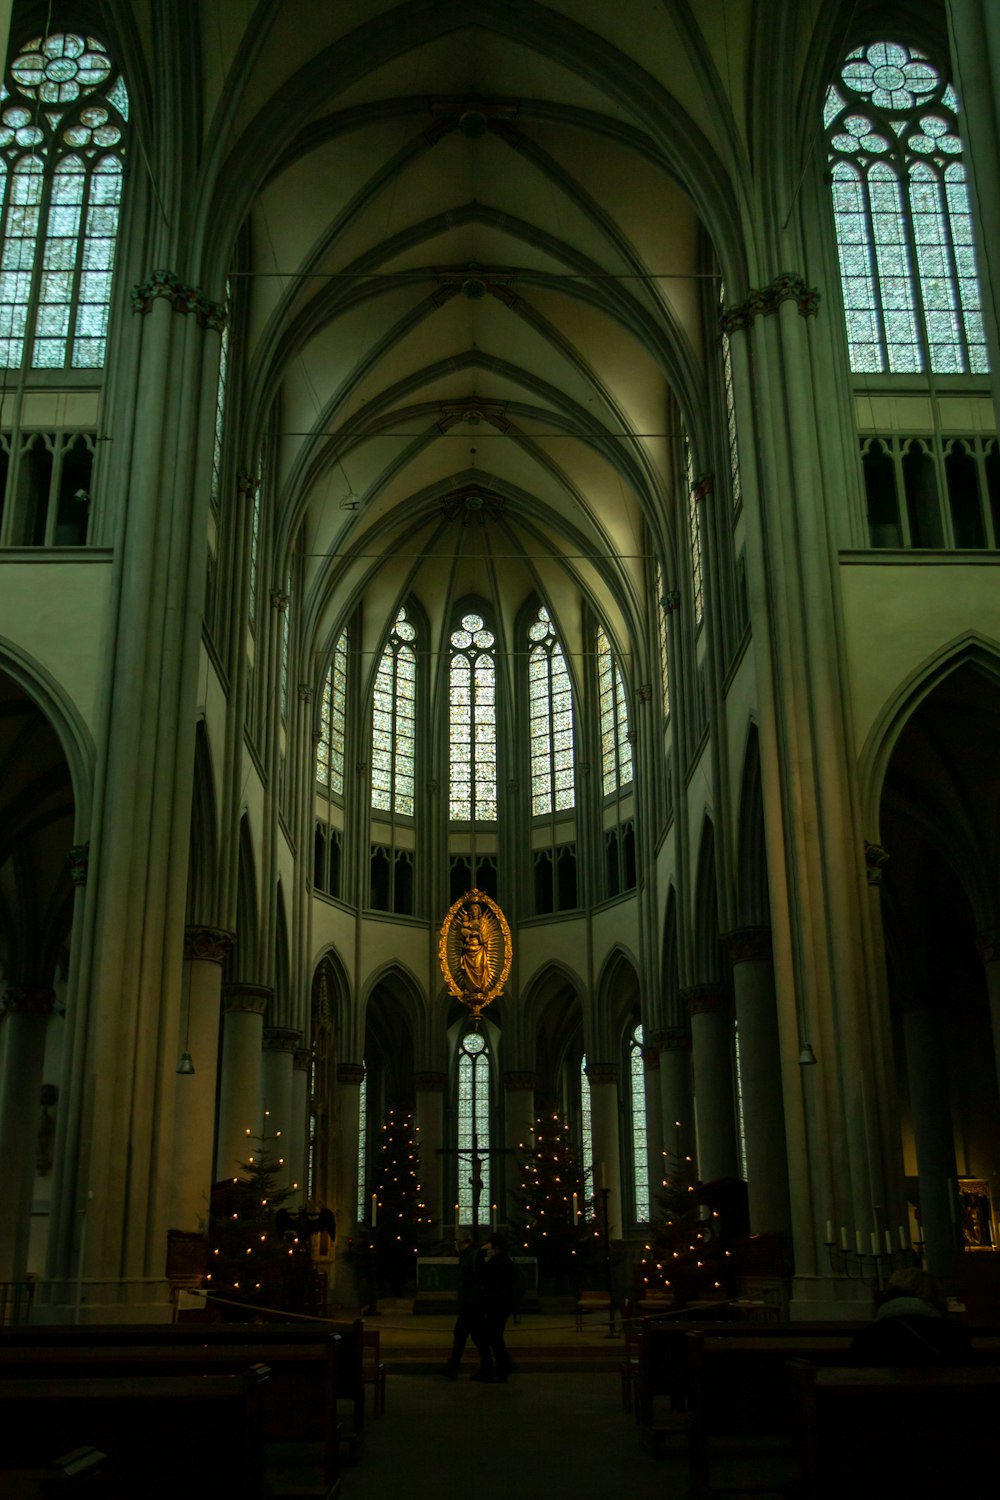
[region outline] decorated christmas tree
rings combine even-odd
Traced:
[[[285,1308],[298,1262],[309,1262],[309,1247],[278,1227],[278,1213],[294,1192],[278,1183],[284,1169],[278,1137],[248,1137],[249,1156],[242,1166],[242,1175],[216,1183],[212,1191],[208,1288],[220,1299],[253,1307]]]
[[[420,1176],[419,1131],[410,1113],[391,1108],[381,1128],[374,1176],[375,1190],[370,1204],[368,1241],[377,1259],[380,1282],[391,1286],[393,1293],[399,1295],[404,1284],[415,1276],[414,1261],[421,1241],[429,1230],[431,1221],[424,1199]]]
[[[731,1279],[731,1255],[724,1241],[720,1211],[711,1204],[712,1194],[698,1181],[691,1158],[668,1154],[667,1171],[657,1203],[658,1215],[650,1240],[645,1245],[640,1268],[641,1292],[670,1291],[679,1305],[701,1298],[710,1298],[723,1292]]]
[[[595,1225],[587,1215],[591,1210],[582,1163],[568,1123],[558,1113],[542,1114],[536,1120],[531,1140],[523,1144],[520,1151],[520,1191],[517,1196],[520,1210],[520,1241],[523,1253],[537,1256],[540,1274],[552,1277],[560,1287],[568,1277],[573,1282],[595,1243]]]

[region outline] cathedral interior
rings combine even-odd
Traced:
[[[685,1161],[701,1183],[744,1183],[748,1234],[778,1248],[790,1314],[822,1318],[869,1307],[856,1273],[868,1257],[914,1255],[950,1285],[994,1262],[1000,1182],[1000,657],[997,249],[1000,237],[1000,12],[989,0],[621,0],[177,0],[13,0],[0,123],[0,1284],[31,1284],[40,1321],[169,1319],[168,1243],[206,1232],[214,1184],[238,1173],[251,1141],[280,1139],[280,1180],[294,1203],[336,1216],[324,1253],[331,1296],[352,1300],[346,1248],[370,1211],[379,1130],[392,1109],[416,1123],[430,1243],[448,1241],[457,1223],[514,1222],[514,1154],[541,1112],[564,1119],[620,1257],[650,1232],[665,1174]],[[481,922],[489,941],[448,984],[441,938],[450,917]],[[461,989],[496,980],[501,957],[510,971],[479,1016]]]

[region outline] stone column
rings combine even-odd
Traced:
[[[238,1176],[253,1147],[251,1143],[261,1136],[263,1127],[261,1096],[263,1016],[273,992],[269,987],[238,982],[227,986],[224,995],[224,1016],[216,1173],[217,1180]]]
[[[688,1006],[691,1018],[692,1055],[696,1126],[698,1175],[701,1181],[708,1182],[739,1175],[732,1054],[732,994],[726,985],[715,983],[692,987],[682,992],[682,998]]]
[[[509,1224],[516,1221],[523,1223],[523,1215],[518,1215],[516,1203],[511,1199],[511,1193],[517,1190],[521,1182],[520,1160],[525,1150],[529,1150],[537,1112],[535,1096],[536,1074],[529,1070],[509,1070],[504,1073],[505,1105],[505,1134],[504,1143],[508,1153],[503,1159],[502,1179],[505,1187],[505,1198],[499,1201],[499,1220]],[[584,1204],[579,1204],[580,1212],[584,1212]]]
[[[594,1186],[596,1203],[600,1206],[601,1198],[600,1189],[607,1188],[609,1192],[607,1203],[609,1239],[622,1239],[624,1234],[622,1202],[619,1103],[619,1067],[613,1063],[588,1062],[586,1069],[591,1091],[591,1118],[594,1160]]]
[[[54,1010],[54,989],[43,985],[10,985],[7,990],[2,1025],[7,1034],[0,1087],[0,1136],[4,1162],[0,1175],[0,1280],[22,1280],[26,1275],[40,1110],[40,1092],[43,1081],[47,1022]]]
[[[664,1152],[664,1177],[668,1175],[687,1159],[694,1159],[696,1149],[691,1058],[692,1047],[690,1030],[685,1026],[675,1026],[653,1033],[652,1040],[660,1053],[660,1096],[662,1116],[661,1134]]]
[[[209,926],[191,926],[185,930],[179,1053],[180,1060],[189,1059],[194,1072],[177,1074],[174,1125],[174,1172],[172,1180],[171,1227],[188,1232],[206,1231],[208,1224],[209,1202],[214,1170],[213,1153],[216,1119],[216,1099],[223,962],[232,944],[233,934]]]
[[[302,1031],[281,1027],[264,1027],[262,1037],[262,1077],[263,1135],[269,1139],[268,1148],[272,1159],[281,1164],[281,1170],[275,1179],[275,1184],[283,1189],[299,1179],[292,1153],[294,1148],[293,1083],[294,1055],[302,1040]]]
[[[931,1004],[904,1006],[903,1024],[918,1173],[921,1227],[927,1269],[940,1280],[953,1276],[955,1255],[962,1243],[954,1136],[946,1049],[942,1043],[937,1015]]]
[[[998,1084],[1000,1084],[1000,933],[980,934],[979,947],[983,963],[992,1028],[994,1053]]]
[[[357,1285],[353,1265],[349,1257],[350,1242],[356,1235],[358,1221],[357,1207],[360,1154],[365,1147],[360,1137],[360,1090],[365,1077],[364,1063],[339,1063],[336,1072],[336,1100],[334,1114],[336,1125],[332,1164],[334,1199],[332,1206],[337,1222],[333,1290],[339,1302],[355,1305],[358,1301]]]
[[[423,1071],[414,1073],[415,1103],[415,1124],[418,1131],[420,1179],[424,1200],[437,1235],[450,1217],[445,1214],[443,1194],[443,1160],[441,1153],[444,1146],[444,1096],[446,1085],[446,1074],[441,1071]]]
[[[292,1166],[292,1184],[300,1188],[304,1198],[309,1192],[316,1198],[315,1185],[310,1186],[308,1168],[309,1142],[309,1084],[311,1064],[311,1053],[309,1049],[299,1046],[293,1055],[292,1094],[292,1137],[289,1155]]]
[[[724,939],[732,966],[735,1010],[738,1035],[751,1233],[790,1235],[791,1223],[780,1052],[770,928],[752,927],[731,931]]]
[[[660,1075],[660,1054],[656,1044],[643,1045],[643,1053],[647,1158],[647,1174],[649,1198],[649,1215],[651,1219],[657,1218],[657,1202],[665,1174],[666,1162],[664,1153]]]

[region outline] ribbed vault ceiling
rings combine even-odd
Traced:
[[[705,355],[701,293],[712,255],[701,225],[707,204],[732,203],[745,150],[739,124],[751,4],[535,3],[330,4],[277,4],[205,7],[206,91],[217,90],[222,191],[243,221],[237,273],[249,289],[247,449],[261,430],[275,431],[276,563],[296,544],[307,555],[305,613],[307,646],[323,655],[352,607],[363,601],[374,654],[388,613],[411,592],[427,611],[435,644],[444,643],[455,599],[485,597],[503,630],[534,593],[551,606],[569,651],[580,652],[585,602],[603,619],[623,656],[641,650],[649,541],[669,546],[678,459],[667,434],[671,390],[696,434],[700,418],[694,394]]]

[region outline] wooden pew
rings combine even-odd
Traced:
[[[0,1348],[39,1345],[52,1348],[102,1344],[105,1348],[131,1345],[183,1347],[230,1347],[243,1350],[321,1344],[335,1333],[339,1338],[336,1378],[336,1398],[341,1443],[347,1463],[356,1463],[360,1457],[365,1421],[365,1388],[363,1358],[363,1319],[348,1321],[304,1321],[203,1324],[41,1325],[0,1330]]]
[[[848,1495],[854,1500],[882,1500],[891,1495],[995,1494],[998,1453],[995,1425],[1000,1392],[1000,1366],[988,1365],[905,1368],[822,1368],[799,1362],[792,1367],[799,1469],[798,1496],[803,1500],[831,1500]]]
[[[0,1377],[23,1380],[79,1377],[88,1372],[95,1379],[176,1375],[237,1374],[256,1364],[270,1367],[271,1377],[261,1397],[259,1422],[270,1486],[276,1493],[279,1480],[287,1486],[294,1480],[296,1493],[314,1493],[328,1498],[336,1492],[339,1481],[339,1427],[336,1407],[338,1335],[324,1334],[324,1339],[283,1345],[272,1340],[264,1344],[160,1344],[108,1343],[8,1347],[0,1342]]]
[[[217,1500],[222,1494],[236,1500],[262,1500],[260,1395],[269,1373],[264,1366],[240,1374],[93,1378],[89,1376],[0,1379],[0,1409],[4,1417],[0,1438],[0,1485],[4,1468],[17,1471],[65,1451],[68,1446],[95,1446],[107,1455],[108,1494],[141,1494],[145,1500]]]
[[[686,1435],[686,1424],[679,1421],[679,1414],[687,1410],[691,1389],[691,1372],[686,1340],[689,1333],[699,1332],[710,1338],[758,1339],[808,1335],[817,1339],[850,1338],[861,1324],[831,1322],[753,1323],[682,1320],[663,1320],[657,1318],[640,1321],[634,1380],[634,1408],[642,1444],[658,1454],[671,1433]]]

